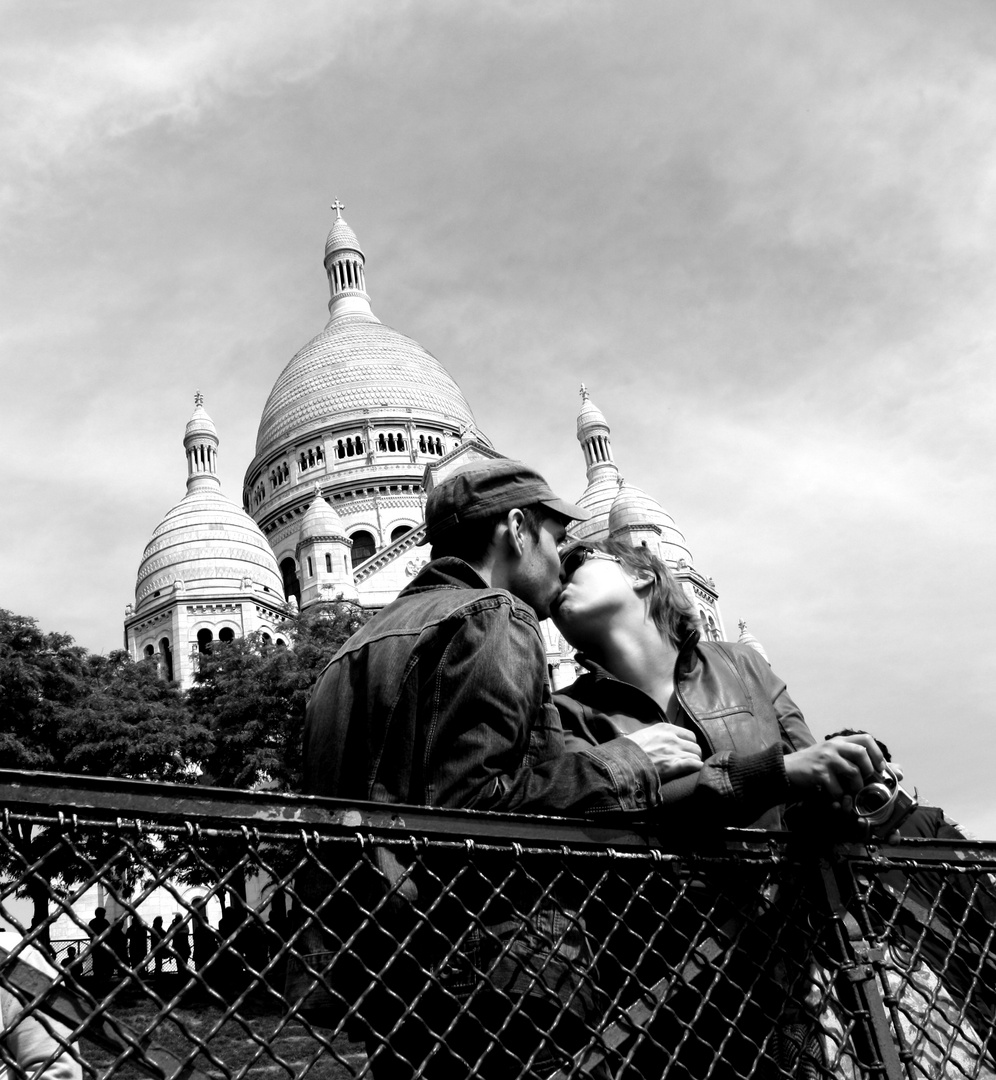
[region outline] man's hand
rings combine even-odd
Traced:
[[[847,736],[840,736],[786,755],[784,760],[788,781],[796,790],[823,793],[833,801],[837,802],[856,793],[882,769],[884,758],[873,737],[867,733]]]
[[[703,764],[701,751],[692,732],[682,727],[660,721],[625,736],[638,744],[650,758],[656,767],[662,781],[670,780],[700,770]]]

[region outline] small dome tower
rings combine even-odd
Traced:
[[[692,558],[684,537],[677,528],[671,515],[666,512],[661,504],[636,486],[629,484],[620,476],[616,497],[611,505],[608,518],[609,535],[614,538],[626,539],[635,546],[647,546],[673,567],[681,563],[691,565]]]
[[[586,464],[587,486],[576,503],[591,513],[591,518],[584,522],[576,523],[570,527],[570,534],[577,539],[595,538],[605,534],[607,517],[611,506],[617,495],[620,481],[619,471],[613,459],[609,425],[602,413],[590,398],[587,387],[582,383],[580,389],[582,404],[577,419],[577,438],[582,448]]]
[[[588,521],[571,524],[569,531],[572,538],[580,540],[600,540],[612,536],[637,546],[645,546],[667,563],[698,610],[702,625],[703,636],[708,640],[723,640],[724,634],[715,582],[696,569],[685,538],[672,517],[657,500],[622,478],[613,456],[608,421],[590,397],[587,387],[581,384],[582,403],[577,420],[577,437],[584,453],[588,485],[576,501],[593,515]]]
[[[285,600],[280,574],[270,546],[252,518],[223,495],[217,469],[219,438],[215,425],[203,407],[203,396],[197,391],[194,411],[186,426],[183,442],[187,464],[186,496],[162,518],[146,548],[137,574],[135,603],[126,608],[124,644],[134,659],[156,658],[164,676],[186,688],[192,683],[199,656],[216,640],[229,640],[257,631],[275,638],[277,625],[285,618]]]
[[[364,316],[375,321],[365,286],[365,256],[353,231],[341,215],[344,205],[337,198],[332,205],[336,218],[326,240],[324,263],[330,287],[329,316],[330,320],[346,315]]]
[[[339,598],[357,601],[358,594],[353,575],[350,556],[352,541],[348,539],[341,520],[336,512],[322,496],[320,485],[315,484],[315,498],[303,517],[296,553],[301,576],[301,608],[317,601],[331,601]]]
[[[747,630],[747,624],[745,620],[739,620],[739,626],[740,634],[738,640],[738,644],[746,645],[752,648],[760,654],[770,666],[770,661],[765,650],[760,642],[752,633]]]

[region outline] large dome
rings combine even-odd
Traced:
[[[210,593],[217,597],[219,590],[264,593],[271,602],[283,602],[282,582],[273,553],[263,534],[251,517],[214,488],[193,489],[165,515],[145,549],[138,573],[136,587],[136,614],[169,589],[180,589],[196,597],[198,593]]]
[[[292,358],[277,379],[263,410],[256,443],[256,457],[328,424],[330,418],[345,419],[350,415],[380,415],[405,411],[455,427],[474,423],[472,411],[458,386],[439,362],[418,343],[371,317],[348,316],[335,319]]]

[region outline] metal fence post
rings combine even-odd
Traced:
[[[857,1065],[867,1077],[888,1080],[907,1080],[889,1022],[875,966],[883,961],[883,949],[871,946],[864,937],[856,918],[848,909],[840,888],[838,865],[825,858],[820,862],[820,877],[831,917],[829,938],[825,943],[828,954],[836,967],[835,986],[838,1000],[854,1021],[850,1034]]]

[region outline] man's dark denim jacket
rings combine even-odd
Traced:
[[[621,737],[566,754],[563,729],[547,683],[545,649],[534,612],[505,590],[490,588],[468,564],[452,557],[432,561],[399,596],[348,640],[320,675],[307,709],[304,752],[304,791],[313,794],[388,802],[524,812],[578,814],[612,810],[644,810],[657,804],[661,784],[652,762],[633,740]]]

